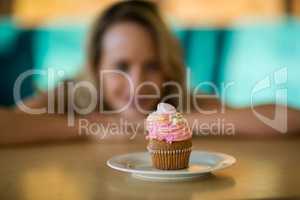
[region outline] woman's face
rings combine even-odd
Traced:
[[[142,111],[148,111],[153,110],[160,98],[162,88],[162,84],[164,80],[162,73],[161,67],[158,60],[156,48],[150,33],[142,26],[132,22],[124,22],[122,23],[117,23],[109,28],[104,35],[102,45],[102,52],[100,66],[100,74],[102,82],[104,99],[113,110],[117,110],[124,109],[121,113],[126,115],[127,117],[140,115]]]

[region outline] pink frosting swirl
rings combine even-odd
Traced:
[[[149,134],[148,134],[147,138],[161,140],[163,140],[169,143],[171,143],[174,141],[181,141],[189,139],[193,136],[186,121],[181,113],[177,112],[176,111],[176,110],[172,105],[164,103],[159,103],[161,104],[158,104],[157,110],[149,115],[146,120],[146,124],[147,128]]]

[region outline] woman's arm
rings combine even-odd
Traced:
[[[1,134],[0,140],[0,144],[11,144],[32,142],[36,142],[57,140],[61,140],[79,138],[77,123],[75,123],[76,125],[72,127],[68,127],[67,122],[67,118],[64,116],[58,115],[42,114],[36,115],[19,112],[17,112],[11,109],[4,108],[0,108]]]
[[[255,106],[254,109],[256,113],[259,113],[259,115],[270,119],[270,121],[265,123],[257,116],[251,108],[243,108],[237,109],[222,105],[218,100],[212,99],[214,100],[206,100],[201,104],[201,108],[203,108],[204,112],[192,112],[186,116],[189,123],[196,133],[201,134],[201,130],[205,134],[210,131],[210,134],[221,135],[253,136],[255,137],[266,136],[278,136],[286,134],[291,135],[300,134],[300,111],[289,107],[285,108],[283,106],[271,104],[267,105]],[[275,116],[276,107],[284,111],[286,108],[286,118],[283,113],[279,113]],[[210,114],[205,114],[205,111],[216,111]],[[286,124],[286,133],[283,129]],[[234,131],[232,135],[232,130]],[[273,126],[274,128],[270,127]]]
[[[131,135],[110,134],[112,129],[117,126],[127,126],[120,123],[120,117],[111,115],[101,115],[95,112],[85,116],[75,115],[74,116],[73,126],[68,126],[68,117],[70,117],[67,112],[67,110],[65,110],[64,114],[58,114],[57,102],[60,100],[67,103],[65,97],[57,96],[54,98],[48,98],[49,93],[42,93],[34,97],[32,97],[23,102],[25,106],[34,109],[47,108],[48,104],[53,103],[55,112],[51,114],[32,114],[22,111],[17,105],[14,109],[0,108],[0,144],[10,144],[34,142],[52,141],[73,139],[90,137],[88,138],[111,140],[118,140],[131,139],[134,133],[130,133]],[[97,132],[92,130],[98,124],[101,129]],[[54,92],[54,94],[59,94],[61,93]],[[139,125],[139,129],[143,128]],[[90,126],[92,123],[94,126]]]

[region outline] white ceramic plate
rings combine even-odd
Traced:
[[[153,168],[149,152],[143,152],[127,154],[116,156],[107,161],[107,165],[112,168],[121,171],[131,173],[133,177],[145,180],[156,181],[176,181],[189,180],[201,177],[215,171],[223,169],[232,165],[236,162],[236,159],[232,156],[226,154],[214,152],[193,150],[190,157],[189,167],[187,169],[177,170],[160,170]]]

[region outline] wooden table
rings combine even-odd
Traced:
[[[38,145],[29,145],[18,147],[8,147],[0,149],[0,199],[6,200],[15,199],[29,200],[33,199],[44,200],[69,199],[76,200],[99,199],[218,199],[269,199],[293,197],[300,197],[300,139],[286,139],[242,140],[223,138],[204,138],[194,139],[194,148],[229,153],[237,158],[237,163],[233,166],[205,179],[187,182],[169,183],[159,183],[142,181],[133,178],[128,174],[116,171],[106,166],[106,160],[115,155],[145,150],[145,141],[141,139],[123,142],[102,142],[80,141],[56,144]]]

